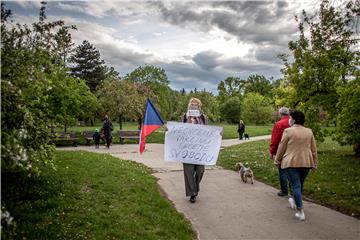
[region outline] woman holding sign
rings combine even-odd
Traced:
[[[184,178],[185,182],[186,196],[191,198],[190,199],[191,204],[196,202],[196,198],[200,189],[199,186],[205,170],[205,165],[197,165],[193,164],[183,163]],[[196,98],[191,98],[188,105],[187,113],[182,116],[182,122],[186,123],[199,124],[207,125],[208,121],[205,115],[201,111],[201,105],[202,105],[200,100]]]

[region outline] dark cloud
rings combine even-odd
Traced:
[[[154,56],[149,53],[144,53],[138,52],[132,49],[124,47],[122,48],[117,47],[114,43],[97,43],[96,46],[100,51],[102,57],[106,62],[108,64],[113,67],[123,75],[130,72],[137,67],[141,65],[152,64],[154,63]]]
[[[189,62],[183,62],[176,61],[169,63],[164,63],[160,64],[166,71],[169,76],[173,76],[175,78],[170,79],[174,85],[184,87],[184,82],[186,82],[191,89],[195,87],[199,88],[203,86],[211,86],[215,88],[220,80],[223,80],[226,75],[227,74],[220,70],[205,70],[193,63]],[[186,84],[185,87],[186,89]]]
[[[173,2],[166,4],[157,1],[156,5],[162,18],[169,23],[180,26],[190,28],[197,28],[205,32],[210,30],[216,27],[236,37],[241,41],[249,42],[257,44],[262,43],[277,45],[284,45],[289,41],[289,37],[297,31],[296,26],[293,20],[293,16],[289,13],[288,4],[284,2],[260,1],[244,2],[235,1],[231,2]]]
[[[196,54],[193,58],[193,61],[199,66],[203,69],[208,71],[213,69],[217,67],[219,64],[217,59],[221,56],[221,54],[213,51],[203,51],[205,52],[200,52]]]
[[[252,53],[251,53],[255,60],[262,62],[267,62],[277,64],[281,64],[282,62],[278,57],[279,54],[288,53],[288,50],[280,47],[274,46],[262,46],[264,47],[259,47],[253,50]]]
[[[264,75],[265,76],[269,77],[273,76],[278,77],[280,73],[279,70],[280,70],[280,66],[279,65],[263,62],[263,63],[249,59],[237,58],[229,58],[224,60],[220,63],[223,69],[231,70],[237,73],[242,76],[247,76],[255,73]]]

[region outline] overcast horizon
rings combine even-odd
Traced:
[[[283,63],[276,56],[281,53],[289,53],[287,43],[298,38],[297,24],[294,15],[301,15],[301,11],[313,12],[319,6],[319,1],[234,1],[230,2],[218,1],[193,2],[187,1],[139,1],[135,2],[109,1],[48,1],[46,14],[48,20],[64,20],[66,25],[75,24],[79,30],[71,32],[76,45],[81,44],[82,40],[87,40],[97,48],[108,66],[112,66],[123,76],[139,66],[150,65],[163,68],[166,72],[172,88],[178,90],[184,88],[188,91],[195,88],[202,89],[216,93],[219,82],[227,77],[233,76],[245,79],[252,74],[259,74],[269,78],[277,79],[282,77],[281,70]],[[37,20],[41,1],[4,1],[7,8],[12,10],[14,22],[29,23]]]

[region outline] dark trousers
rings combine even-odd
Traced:
[[[184,176],[185,184],[186,196],[197,196],[199,191],[200,191],[200,183],[204,173],[205,169],[204,165],[199,165],[183,163]]]
[[[111,143],[112,137],[111,135],[105,135],[105,139],[107,148],[109,148]]]
[[[240,140],[244,138],[243,137],[244,132],[239,132],[239,138]]]

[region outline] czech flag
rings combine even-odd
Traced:
[[[144,122],[141,129],[140,138],[140,154],[144,153],[145,147],[145,141],[147,136],[149,135],[154,131],[163,125],[164,125],[164,122],[161,117],[159,113],[152,103],[148,98],[147,100],[145,114],[144,118]]]

